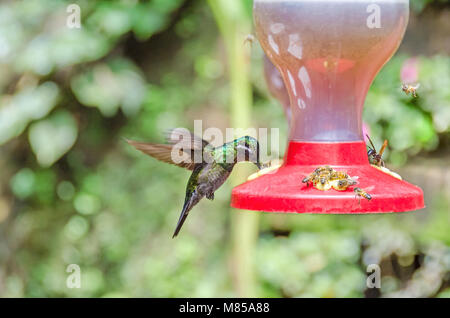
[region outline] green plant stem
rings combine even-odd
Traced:
[[[252,91],[249,73],[249,46],[244,44],[244,40],[251,29],[251,20],[246,16],[243,3],[239,0],[208,0],[210,6],[225,42],[227,53],[230,82],[231,106],[231,126],[235,128],[249,128],[250,122],[252,99]],[[258,231],[258,214],[246,211],[231,210],[232,259],[232,268],[235,287],[238,297],[256,297],[256,285],[254,269],[254,253]],[[245,165],[238,165],[231,179],[234,186],[245,181],[245,177],[249,174],[249,167]]]

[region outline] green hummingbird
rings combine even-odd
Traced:
[[[169,131],[166,137],[168,144],[160,144],[139,142],[130,140],[125,140],[130,144],[140,151],[161,161],[182,167],[193,171],[187,184],[184,204],[175,230],[172,238],[177,236],[187,217],[191,209],[204,197],[210,200],[214,200],[214,192],[226,181],[233,169],[236,163],[242,161],[249,161],[255,163],[260,170],[262,166],[259,160],[259,144],[256,138],[248,136],[241,137],[216,148],[208,142],[193,134],[189,130],[182,128],[177,128]]]

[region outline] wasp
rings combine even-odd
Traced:
[[[409,84],[402,84],[402,91],[406,93],[406,95],[409,95],[411,93],[412,96],[416,98],[417,97],[417,93],[416,90],[420,87],[420,83],[414,86],[413,86]]]
[[[360,197],[362,197],[368,200],[369,202],[372,198],[371,195],[362,189],[358,187],[355,187],[354,190],[355,193],[358,198],[359,204],[360,202]]]
[[[371,147],[369,146],[368,154],[369,162],[374,165],[379,166],[385,167],[385,163],[382,159],[382,155],[388,144],[388,142],[389,141],[385,140],[378,154],[373,143],[369,136],[366,133],[366,136],[368,139],[371,145]]]

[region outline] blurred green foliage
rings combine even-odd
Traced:
[[[178,239],[171,240],[170,235],[182,205],[188,172],[150,159],[127,146],[120,137],[131,137],[143,140],[163,141],[162,131],[170,127],[192,127],[193,120],[202,118],[207,126],[228,127],[229,88],[225,52],[214,19],[206,2],[190,0],[112,1],[77,1],[81,8],[82,29],[66,28],[67,6],[71,1],[41,0],[37,1],[7,1],[0,4],[0,257],[0,296],[139,297],[182,297],[235,296],[229,252],[229,199],[231,188],[228,182],[218,191],[214,202],[202,202],[196,207]],[[449,199],[442,193],[438,193],[426,213],[385,216],[262,215],[255,259],[259,297],[354,297],[403,295],[448,297],[450,293],[450,264]],[[443,150],[450,128],[450,58],[446,55],[418,58],[420,88],[417,100],[402,94],[400,72],[408,56],[400,52],[386,66],[377,77],[368,94],[364,116],[376,145],[386,138],[390,141],[389,163],[400,166],[418,154],[429,154]],[[281,127],[281,140],[286,139],[286,124],[281,106],[269,97],[262,75],[262,51],[255,43],[251,57],[254,94],[254,126],[259,127]],[[371,263],[381,264],[383,275],[381,291],[366,290],[366,267]],[[81,268],[82,289],[66,288],[66,266],[77,263]],[[412,1],[412,7],[417,14],[432,0]],[[249,20],[251,16],[251,1],[246,1]]]
[[[399,93],[401,82],[399,78],[402,67],[408,59],[404,56],[398,55],[389,62],[387,67],[383,68],[375,80],[367,96],[364,119],[371,129],[377,144],[382,144],[382,137],[389,140],[391,153],[386,154],[393,164],[400,165],[404,164],[408,157],[412,157],[423,151],[429,151],[436,150],[439,146],[439,135],[446,134],[450,131],[450,90],[442,88],[450,86],[450,59],[446,56],[435,56],[431,58],[421,58],[417,60],[418,77],[420,80],[417,100],[409,95]]]

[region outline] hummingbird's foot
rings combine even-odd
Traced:
[[[214,200],[214,193],[211,193],[206,195],[207,199],[212,200],[210,201]]]

